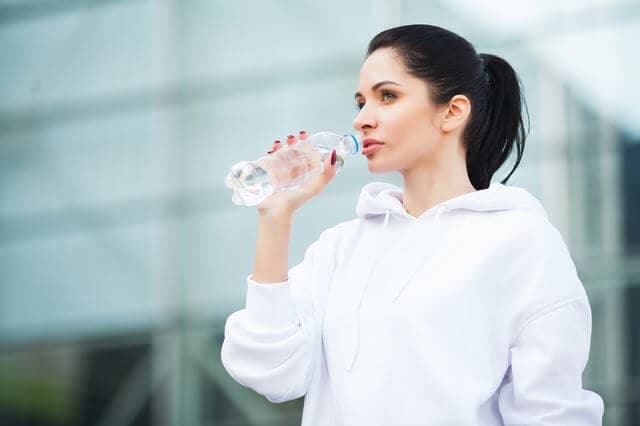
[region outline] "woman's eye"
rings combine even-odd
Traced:
[[[389,92],[383,92],[383,98],[384,100],[393,99],[395,98],[395,95],[393,93]]]
[[[383,91],[382,96],[383,101],[387,100],[391,100],[396,98],[396,95],[391,92],[384,92]],[[361,110],[364,106],[366,104],[362,103],[358,102],[357,104],[356,102],[356,108],[357,110]]]

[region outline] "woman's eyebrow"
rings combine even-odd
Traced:
[[[381,86],[386,84],[390,84],[398,86],[400,86],[401,85],[397,83],[392,81],[386,80],[387,81],[382,81],[377,83],[372,86],[371,90],[374,91],[380,87]],[[359,97],[363,95],[359,92],[357,92],[354,94],[354,98],[358,98]]]

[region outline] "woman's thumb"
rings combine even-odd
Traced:
[[[325,160],[325,171],[324,173],[329,179],[336,175],[336,170],[335,163],[336,165],[337,155],[336,150],[333,150],[332,154]]]
[[[336,174],[336,166],[335,168],[336,160],[336,154],[335,149],[332,154],[326,157],[323,161],[323,171],[322,175],[318,177],[317,183],[317,187],[315,187],[314,192],[321,192],[324,188],[331,180]]]

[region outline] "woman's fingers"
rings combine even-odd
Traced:
[[[298,140],[304,140],[308,138],[308,134],[304,131],[300,131],[298,137],[297,137],[292,134],[287,136],[286,141],[286,145],[291,145],[295,144]],[[283,145],[280,140],[276,140],[273,144],[271,150],[267,152],[267,154],[271,154],[277,151],[283,147]]]
[[[281,144],[280,140],[275,140],[270,151],[267,151],[267,154],[272,154],[281,148]]]

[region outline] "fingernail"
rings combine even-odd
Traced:
[[[305,135],[306,133],[306,131],[300,131],[299,134],[301,135]]]
[[[272,150],[271,151],[267,151],[267,154],[271,154],[275,151]]]
[[[331,158],[331,164],[332,166],[335,165],[337,158],[336,150],[333,150]]]
[[[281,144],[281,141],[279,140],[277,140],[273,143],[277,144]]]
[[[292,135],[288,135],[287,138],[290,139],[294,138],[294,136]]]

